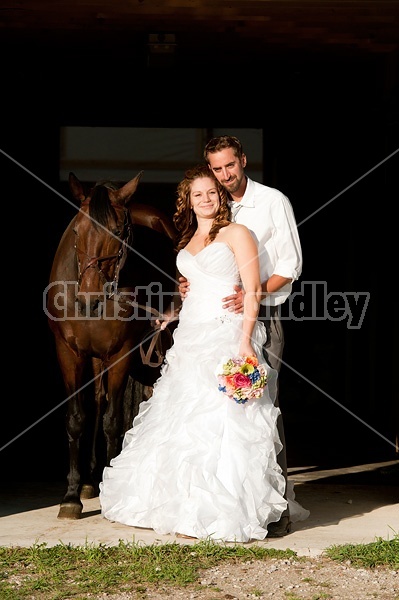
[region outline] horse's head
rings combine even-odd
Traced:
[[[73,229],[75,236],[75,248],[78,273],[78,288],[77,301],[81,315],[93,316],[101,314],[103,303],[114,295],[117,290],[120,271],[123,267],[131,240],[132,229],[130,215],[127,207],[143,172],[121,187],[109,181],[99,182],[86,194],[82,185],[72,172],[69,176],[69,184],[74,198],[80,202],[80,209],[74,220]]]

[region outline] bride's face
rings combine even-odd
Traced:
[[[195,214],[200,218],[214,218],[218,213],[220,206],[220,200],[218,191],[214,179],[206,177],[202,177],[194,180],[191,185],[190,198],[191,206]]]

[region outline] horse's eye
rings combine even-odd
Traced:
[[[115,230],[113,231],[115,232],[113,232],[115,236],[120,237],[121,237],[122,233],[123,232],[119,229]]]

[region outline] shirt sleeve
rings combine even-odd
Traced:
[[[273,202],[272,211],[272,215],[275,227],[274,235],[275,239],[274,241],[277,257],[277,261],[272,273],[287,278],[291,278],[293,282],[300,277],[302,270],[302,251],[296,222],[292,206],[289,200],[284,194],[280,193],[279,197]]]

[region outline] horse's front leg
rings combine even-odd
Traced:
[[[92,363],[94,390],[94,411],[93,428],[90,439],[89,453],[84,462],[88,465],[88,470],[82,471],[82,483],[80,495],[80,499],[90,499],[98,496],[98,482],[102,475],[102,470],[105,458],[102,454],[104,448],[102,424],[102,418],[106,405],[106,398],[105,381],[107,376],[103,369],[102,360],[93,358]]]
[[[67,491],[60,504],[58,518],[63,519],[79,519],[83,508],[80,498],[81,475],[80,468],[80,462],[81,440],[85,425],[84,398],[81,390],[83,379],[83,370],[84,366],[83,361],[77,361],[72,353],[64,353],[61,357],[60,363],[62,369],[67,397],[69,398],[68,402],[66,420],[66,427],[69,451],[69,471],[67,477],[68,486]]]
[[[127,383],[130,366],[130,355],[128,352],[127,356],[118,362],[118,359],[114,357],[114,365],[108,370],[107,406],[103,420],[103,429],[106,442],[107,464],[108,466],[111,460],[120,452],[122,443],[123,432],[123,401],[125,388]]]

